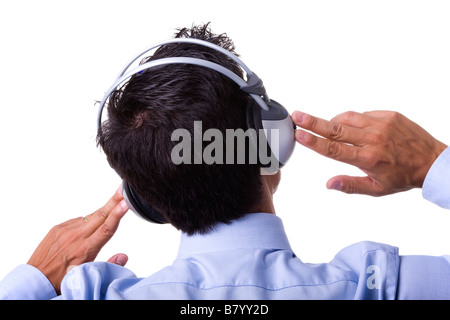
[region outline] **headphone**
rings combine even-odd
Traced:
[[[217,45],[203,40],[191,38],[174,38],[154,44],[138,54],[123,68],[113,84],[105,94],[99,106],[97,121],[98,132],[101,133],[102,114],[107,100],[114,90],[132,76],[146,70],[161,66],[173,64],[187,64],[200,66],[217,71],[239,85],[240,89],[251,97],[246,109],[246,120],[248,128],[255,129],[257,133],[263,128],[268,150],[272,160],[277,162],[276,171],[268,173],[276,173],[278,169],[285,165],[292,154],[295,146],[294,132],[296,127],[286,109],[276,101],[269,99],[261,79],[254,73],[235,55],[229,51]],[[238,64],[246,73],[246,81],[230,70],[218,64],[202,59],[186,57],[171,57],[152,60],[130,70],[130,66],[139,58],[146,53],[159,47],[174,43],[184,43],[198,45],[210,48],[224,54]],[[133,189],[129,183],[123,180],[122,185],[123,196],[130,209],[139,216],[151,222],[162,224],[168,222],[161,214],[151,206]],[[274,129],[278,134],[278,139],[271,139],[271,133]],[[258,149],[257,141],[250,139],[253,148]],[[272,149],[278,151],[276,155],[273,155]]]

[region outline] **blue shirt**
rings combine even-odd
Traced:
[[[70,270],[61,283],[61,295],[57,296],[51,284],[39,270],[29,265],[19,265],[0,282],[0,298],[5,299],[213,299],[406,299],[450,299],[450,256],[400,256],[396,247],[372,242],[361,242],[342,249],[330,262],[318,264],[303,263],[292,250],[285,233],[281,219],[274,215],[263,213],[254,213],[228,224],[219,224],[214,231],[206,235],[188,236],[182,233],[178,254],[173,264],[146,278],[139,278],[126,268],[104,262],[87,263]],[[424,197],[446,208],[450,208],[450,147],[436,161],[427,176],[423,189]]]

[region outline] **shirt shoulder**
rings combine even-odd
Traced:
[[[345,248],[338,252],[333,260],[328,263],[311,264],[302,262],[290,250],[233,250],[233,252],[217,252],[213,254],[199,254],[188,259],[177,259],[173,265],[167,267],[147,278],[142,279],[123,292],[123,296],[130,299],[148,298],[153,299],[166,299],[172,297],[183,299],[248,299],[249,297],[261,299],[395,299],[398,276],[399,259],[397,247],[374,242],[359,242]],[[115,286],[120,283],[127,284],[120,279]]]
[[[330,263],[340,268],[353,273],[358,283],[358,287],[355,294],[355,299],[395,299],[397,287],[399,271],[399,251],[397,247],[380,243],[368,241],[362,241],[341,249]]]
[[[240,299],[255,297],[266,299],[394,299],[398,275],[398,251],[395,247],[372,242],[361,242],[342,249],[330,263],[310,264],[301,262],[290,250],[240,249],[192,255],[188,258],[178,259],[171,265],[146,278],[138,278],[130,271],[122,267],[102,262],[89,263],[76,267],[64,278],[61,291],[64,299]]]

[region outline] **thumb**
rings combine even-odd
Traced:
[[[119,254],[116,254],[107,260],[108,263],[110,263],[118,265],[124,267],[128,260],[128,256],[127,255],[122,253],[117,253]],[[66,271],[66,274],[74,268],[78,266],[79,265],[69,265]]]
[[[336,176],[328,180],[326,187],[329,189],[337,190],[345,193],[352,194],[362,194],[374,196],[379,196],[383,195],[382,189],[373,179],[368,176],[364,177],[357,177],[342,175]]]
[[[122,253],[117,253],[119,254],[116,254],[106,261],[109,263],[115,264],[121,266],[125,266],[128,260],[128,256],[127,255]]]

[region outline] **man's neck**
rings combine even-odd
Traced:
[[[266,213],[277,214],[276,213],[273,202],[273,191],[271,187],[267,184],[263,183],[262,188],[262,196],[261,200],[255,208],[254,212],[262,212]]]

